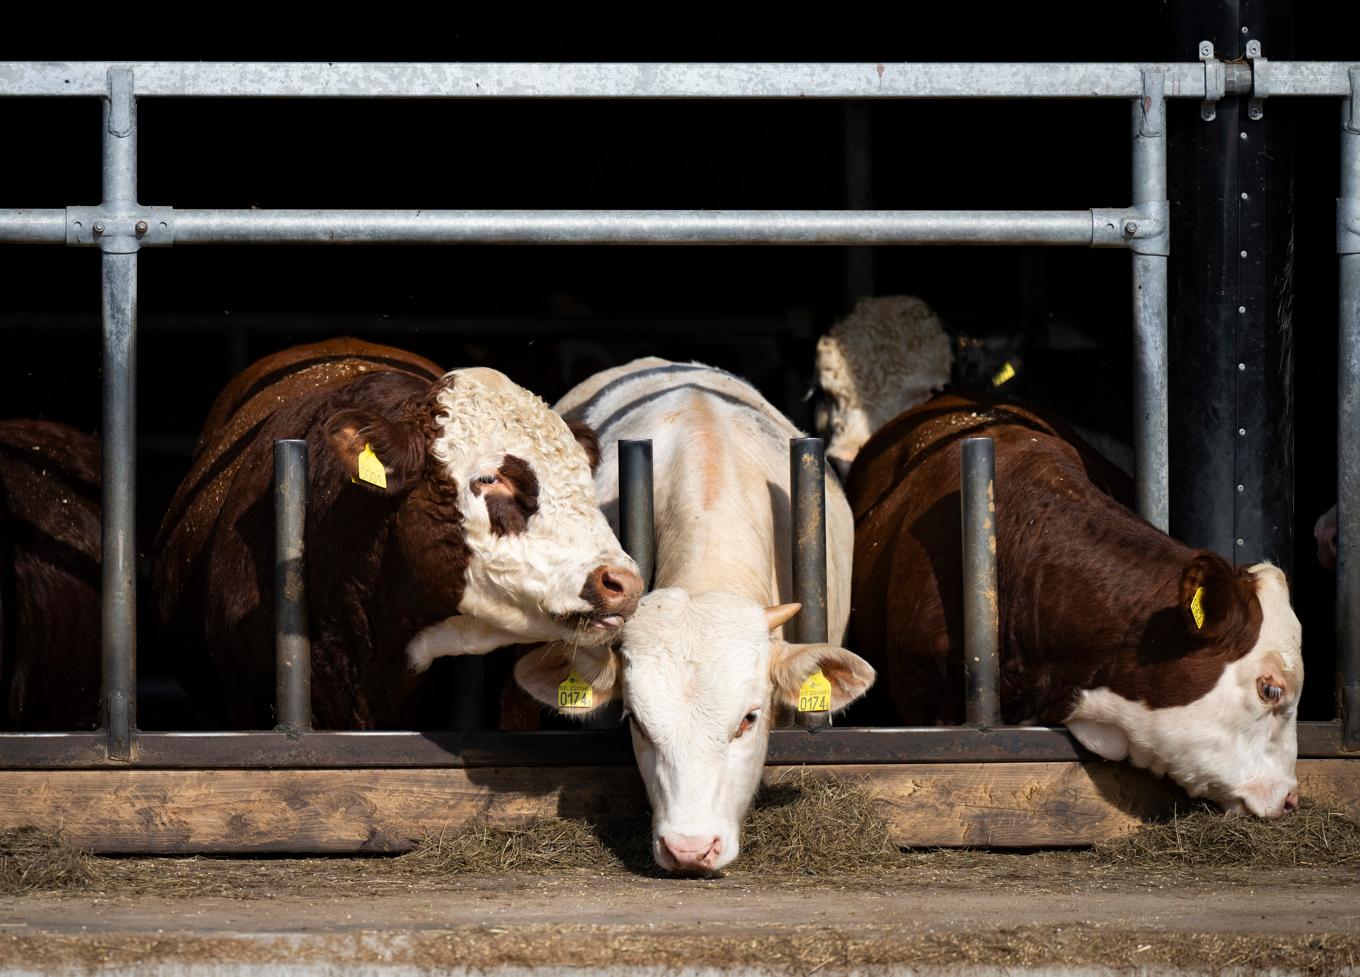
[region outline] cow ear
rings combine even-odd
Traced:
[[[566,419],[567,426],[576,440],[586,452],[591,472],[594,473],[598,467],[601,455],[601,448],[598,436],[592,427],[584,422],[573,419]]]
[[[363,409],[345,409],[333,414],[324,424],[323,433],[328,446],[340,462],[343,471],[357,483],[377,491],[396,492],[416,481],[424,468],[426,447],[424,435],[408,423],[393,421],[375,412]],[[374,464],[381,466],[382,476],[378,477]]]
[[[1223,558],[1205,550],[1193,557],[1182,573],[1179,589],[1179,603],[1185,626],[1191,635],[1206,641],[1214,641],[1224,636],[1241,597],[1233,569]]]
[[[1110,723],[1093,720],[1071,719],[1066,724],[1069,731],[1084,747],[1104,759],[1112,761],[1121,761],[1127,758],[1129,751],[1128,738],[1122,729]]]
[[[534,699],[568,717],[585,718],[618,695],[620,675],[617,653],[610,647],[581,647],[562,642],[555,642],[532,650],[519,659],[514,668],[515,681]]]
[[[830,684],[830,712],[839,711],[865,694],[876,679],[875,670],[860,657],[841,647],[820,643],[790,643],[777,638],[771,638],[771,673],[776,701],[797,709],[803,684],[819,671]]]

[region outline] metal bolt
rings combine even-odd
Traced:
[[[1249,29],[1246,25],[1240,28],[1242,35],[1246,35],[1249,33]]]
[[[1207,58],[1213,56],[1213,44],[1206,42],[1200,45],[1199,51],[1201,58]]]
[[[139,220],[135,225],[135,232],[139,235],[143,235],[147,233],[150,228],[146,220]]]
[[[1245,314],[1247,310],[1245,306],[1239,306],[1238,309],[1239,314]]]
[[[1258,40],[1249,40],[1246,46],[1246,55],[1250,58],[1261,57],[1261,42]]]
[[[1247,258],[1248,254],[1247,250],[1242,250],[1240,253],[1240,257],[1243,258]]]
[[[1239,428],[1238,432],[1239,436],[1246,436],[1247,432],[1245,428]]]
[[[1239,363],[1238,366],[1239,371],[1245,371],[1246,367],[1245,363]]]
[[[1240,139],[1244,141],[1248,139],[1248,135],[1245,131],[1240,133]]]
[[[1135,221],[1130,220],[1125,223],[1123,229],[1125,236],[1134,236],[1137,232],[1139,228],[1139,224]]]
[[[103,233],[105,229],[105,224],[101,221],[96,221],[93,225],[93,229],[94,233],[99,234]]]
[[[1240,538],[1239,537],[1236,541],[1236,545],[1240,547],[1244,545],[1244,539]]]
[[[1246,487],[1242,484],[1238,484],[1236,488],[1238,493],[1243,493]]]
[[[1258,105],[1250,105],[1248,110],[1249,118],[1253,120],[1260,120],[1263,116],[1263,109]]]
[[[1240,196],[1241,196],[1241,199],[1245,200],[1249,199],[1249,196],[1247,192],[1242,192]]]

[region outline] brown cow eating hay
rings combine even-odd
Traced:
[[[305,438],[310,452],[306,574],[313,648],[313,704],[317,725],[332,728],[411,727],[414,691],[432,660],[442,655],[483,653],[513,643],[563,639],[589,646],[610,639],[637,605],[643,583],[597,507],[591,469],[597,446],[592,431],[570,427],[538,398],[494,370],[475,368],[445,372],[423,357],[347,338],[284,350],[257,363],[227,386],[213,407],[192,467],[163,520],[153,572],[155,608],[180,657],[198,662],[185,676],[195,693],[220,702],[232,727],[270,726],[274,679],[272,443],[280,438]]]
[[[867,441],[854,463],[847,490],[857,520],[852,624],[859,651],[877,668],[900,720],[918,724],[962,721],[963,701],[960,455],[963,438],[988,435],[995,443],[1003,719],[1008,723],[1063,723],[1092,752],[1168,775],[1195,796],[1205,796],[1229,810],[1274,818],[1295,807],[1296,714],[1303,681],[1300,625],[1291,607],[1285,575],[1271,564],[1235,568],[1213,552],[1193,550],[1152,527],[1108,494],[1120,476],[1062,427],[1025,408],[945,394],[900,415]]]

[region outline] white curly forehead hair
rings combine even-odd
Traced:
[[[940,319],[924,301],[910,295],[862,298],[850,314],[835,324],[818,342],[816,359],[818,383],[826,398],[815,421],[819,434],[827,440],[827,454],[849,464],[872,434],[898,414],[925,401],[950,380],[952,349]]]

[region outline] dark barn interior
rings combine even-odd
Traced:
[[[1132,440],[1129,256],[1109,250],[1025,248],[514,247],[180,247],[143,252],[139,290],[138,537],[143,564],[213,396],[245,364],[294,343],[347,334],[405,347],[448,367],[489,364],[552,401],[594,371],[646,354],[707,362],[746,376],[803,427],[810,425],[814,341],[862,295],[918,294],[936,308],[954,337],[983,338],[981,375],[1010,360],[1020,367],[1007,392],[1051,408],[1120,443]],[[1114,102],[182,101],[157,98],[140,106],[140,201],[177,207],[290,208],[1088,208],[1129,203],[1129,112]],[[1302,719],[1333,716],[1334,578],[1315,561],[1312,524],[1335,501],[1337,108],[1333,99],[1278,99],[1251,123],[1226,106],[1208,123],[1189,99],[1170,103],[1173,534],[1244,563],[1268,557],[1290,571],[1310,669]],[[1355,59],[1360,15],[1333,5],[1243,3],[950,6],[885,21],[876,16],[783,28],[729,18],[717,24],[664,16],[651,26],[395,24],[341,41],[249,35],[167,40],[0,42],[0,60],[593,61],[1195,61],[1198,40],[1213,36],[1224,59],[1241,44],[1223,25],[1249,22],[1272,58]],[[100,425],[98,252],[5,246],[0,417],[51,417],[96,432]],[[99,199],[99,106],[95,100],[0,100],[2,207],[61,207]],[[175,728],[190,720],[165,681],[171,649],[159,646],[144,612],[139,647],[144,728]],[[1262,137],[1232,161],[1234,178],[1258,180],[1266,210],[1247,215],[1226,198],[1221,144],[1239,125]],[[1266,435],[1249,447],[1204,433],[1264,410]],[[1226,333],[1220,311],[1238,303],[1231,289],[1264,291],[1264,311]],[[1261,474],[1245,491],[1214,494],[1214,466]],[[1249,239],[1259,264],[1217,267]],[[1249,523],[1257,530],[1237,545],[1218,530]]]

